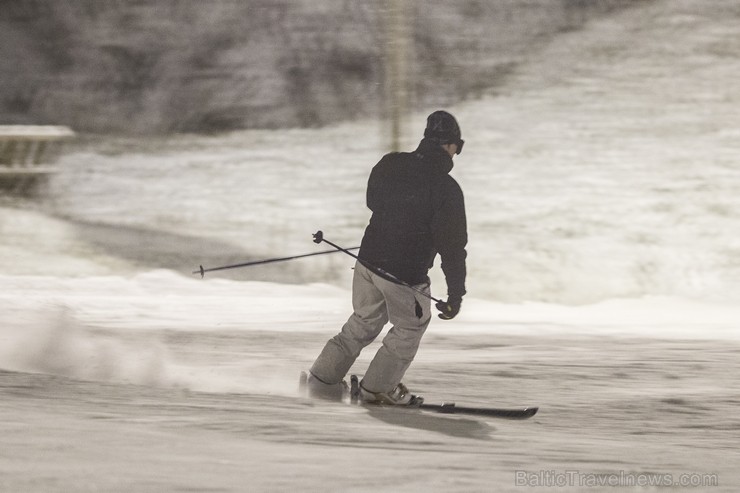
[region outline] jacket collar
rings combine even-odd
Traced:
[[[426,138],[423,138],[418,147],[413,153],[422,159],[428,159],[433,165],[438,167],[445,173],[449,173],[453,168],[454,164],[452,159],[448,153],[436,142]]]

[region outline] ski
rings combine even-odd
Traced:
[[[484,416],[517,420],[521,420],[530,418],[538,412],[538,407],[510,408],[494,408],[478,407],[458,406],[454,403],[434,404],[430,404],[422,403],[419,408],[425,411],[431,411],[446,414],[460,414]]]
[[[400,406],[401,409],[419,409],[423,411],[440,413],[445,414],[460,414],[482,416],[501,418],[516,420],[521,420],[530,418],[538,412],[539,407],[509,408],[494,408],[480,407],[458,406],[454,403],[434,404],[427,404],[422,402],[420,405]],[[350,402],[355,404],[360,402],[359,395],[359,378],[355,375],[351,375],[350,384]],[[394,408],[394,406],[385,406],[374,404],[367,404],[387,408]]]

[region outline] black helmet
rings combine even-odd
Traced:
[[[442,145],[455,143],[457,146],[457,154],[461,153],[464,142],[461,138],[461,133],[460,128],[454,116],[447,112],[442,110],[438,110],[430,114],[427,119],[427,124],[424,133],[424,137],[428,139],[436,142]]]

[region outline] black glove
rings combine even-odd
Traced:
[[[454,318],[459,312],[461,307],[462,299],[458,297],[448,297],[448,300],[445,302],[440,301],[435,305],[437,309],[441,312],[438,317],[443,320],[450,320]]]

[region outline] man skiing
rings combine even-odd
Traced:
[[[364,235],[354,272],[352,301],[354,312],[337,335],[328,341],[311,368],[307,381],[308,395],[340,400],[347,388],[343,380],[363,348],[377,338],[388,321],[393,324],[360,383],[360,398],[366,402],[399,405],[419,405],[423,399],[409,393],[401,380],[415,356],[421,339],[431,319],[430,283],[428,273],[438,252],[448,288],[448,301],[436,303],[440,319],[449,320],[458,315],[465,292],[467,231],[463,194],[457,182],[448,174],[453,167],[453,156],[461,152],[464,143],[458,123],[452,115],[444,111],[436,111],[428,116],[424,137],[415,151],[387,154],[372,168],[367,187],[367,206],[373,212]]]

